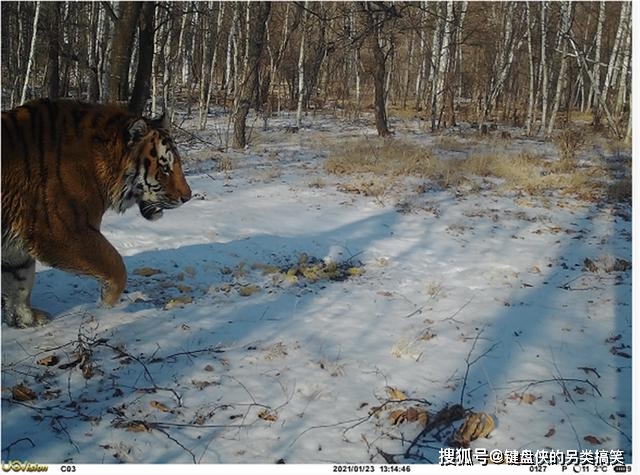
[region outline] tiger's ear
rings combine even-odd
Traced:
[[[147,123],[144,119],[140,118],[129,124],[127,129],[128,135],[127,146],[132,147],[136,143],[147,133],[148,129]]]
[[[163,129],[169,130],[171,128],[171,124],[170,115],[166,113],[168,111],[164,110],[162,115],[160,119],[159,118],[160,126]]]
[[[168,112],[164,109],[162,115],[158,118],[151,120],[150,122],[153,127],[161,129],[168,130],[171,128],[171,124],[170,115],[166,113]]]

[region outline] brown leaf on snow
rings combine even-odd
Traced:
[[[408,408],[406,412],[406,417],[408,422],[414,422],[416,421],[423,426],[423,427],[427,425],[429,417],[427,411],[421,408],[414,407]]]
[[[556,405],[556,402],[555,395],[548,401],[549,403],[549,405],[554,406]]]
[[[390,412],[388,417],[389,421],[392,425],[398,425],[403,423],[406,419],[406,411],[402,409],[398,409]]]
[[[258,417],[264,420],[271,422],[275,422],[277,419],[277,414],[271,412],[266,409],[263,409],[258,415]]]
[[[189,296],[179,296],[171,299],[165,304],[164,309],[167,310],[178,307],[188,304],[191,304],[193,301],[193,297]]]
[[[544,437],[548,438],[553,436],[554,435],[556,431],[554,427],[550,428],[544,436]]]
[[[54,354],[52,354],[38,360],[37,363],[38,365],[47,366],[47,367],[51,366],[55,366],[59,362],[59,358]]]
[[[532,404],[537,400],[541,398],[541,396],[535,396],[534,394],[530,393],[525,393],[520,397],[521,402],[528,404]]]
[[[13,399],[17,401],[29,401],[37,399],[36,393],[31,389],[23,384],[18,384],[11,389]]]
[[[137,432],[147,432],[151,430],[150,428],[145,422],[141,421],[132,421],[128,423],[127,423],[125,427],[126,431]]]
[[[399,390],[395,388],[388,386],[385,388],[390,399],[394,400],[403,401],[407,399],[407,398],[406,394]]]
[[[393,425],[399,425],[406,422],[409,423],[417,422],[423,426],[426,426],[428,421],[428,415],[427,411],[423,409],[418,407],[413,406],[406,409],[400,409],[394,410],[389,413],[388,418],[389,422]]]
[[[581,395],[583,395],[586,391],[586,389],[584,387],[576,386],[574,389],[575,392]]]
[[[602,441],[596,437],[592,435],[588,435],[584,437],[584,440],[594,445],[601,445],[602,443]]]
[[[133,274],[145,277],[150,277],[157,274],[162,273],[162,270],[148,267],[141,267],[133,270]]]
[[[512,393],[508,398],[512,400],[519,400],[521,403],[532,404],[537,400],[541,398],[541,396],[535,396],[534,394],[530,393],[526,393],[521,395],[518,393]]]
[[[162,403],[158,401],[152,400],[150,403],[150,405],[154,408],[159,410],[162,412],[171,412],[171,410],[169,407]]]
[[[468,447],[471,441],[475,440],[481,437],[487,438],[496,426],[491,415],[483,412],[478,413],[472,413],[468,415],[463,424],[454,435],[454,442],[459,446],[464,447]]]

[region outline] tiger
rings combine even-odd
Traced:
[[[93,104],[69,99],[37,99],[1,113],[1,223],[2,319],[10,326],[21,328],[43,325],[50,320],[51,314],[31,307],[31,294],[35,281],[35,260],[52,267],[97,279],[101,285],[101,303],[108,308],[118,303],[126,284],[127,273],[122,257],[100,231],[103,214],[110,208],[120,213],[137,204],[143,217],[151,221],[161,218],[164,210],[178,207],[190,200],[192,192],[183,172],[180,156],[170,133],[170,123],[166,117],[151,119],[132,114],[119,105]]]

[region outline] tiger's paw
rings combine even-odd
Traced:
[[[26,328],[43,326],[49,322],[51,318],[51,314],[42,310],[27,308],[26,307],[16,310],[13,320],[13,325],[9,323],[12,326],[19,328]]]
[[[118,286],[113,285],[108,283],[103,285],[101,293],[101,305],[106,308],[110,308],[114,306],[119,302],[120,296],[122,293],[123,289]]]

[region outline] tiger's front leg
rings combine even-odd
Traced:
[[[50,315],[43,311],[32,308],[30,303],[32,290],[35,278],[35,260],[22,249],[11,245],[2,247],[2,318],[8,325],[23,328],[43,325],[48,322]]]
[[[98,230],[89,229],[78,234],[72,239],[67,238],[64,244],[50,246],[40,250],[43,260],[50,263],[55,267],[76,273],[94,277],[100,281],[102,286],[101,290],[102,304],[108,307],[115,305],[118,301],[126,285],[126,269],[121,256],[113,246]]]

